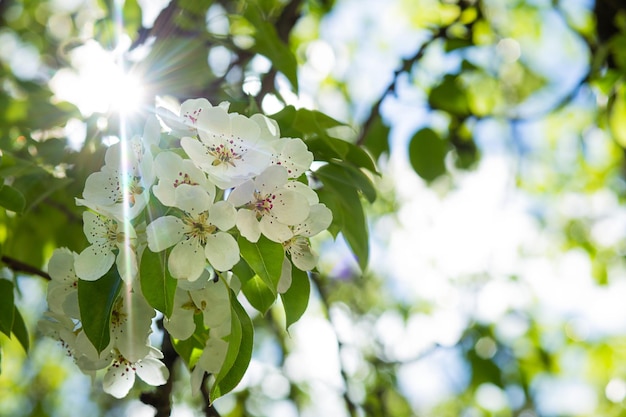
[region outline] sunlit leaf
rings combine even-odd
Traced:
[[[92,343],[99,353],[105,349],[110,341],[110,323],[112,311],[119,292],[122,286],[122,281],[115,264],[106,275],[95,281],[78,280],[78,299],[83,329],[87,337]]]
[[[242,257],[251,268],[275,295],[282,270],[282,263],[284,256],[284,250],[281,244],[271,241],[262,235],[257,243],[252,243],[243,237],[240,237],[238,241]]]
[[[253,307],[263,314],[265,314],[274,303],[277,297],[276,292],[271,290],[259,276],[257,274],[242,284],[242,290],[247,299]]]
[[[147,249],[143,252],[140,265],[140,280],[142,292],[149,304],[154,308],[160,311],[168,317],[172,314],[174,298],[177,285],[177,280],[171,276],[167,262],[170,250],[157,253],[151,251]]]

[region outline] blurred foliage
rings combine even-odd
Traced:
[[[459,337],[447,345],[433,343],[408,355],[398,355],[377,329],[388,316],[405,331],[413,320],[436,314],[436,306],[397,297],[385,277],[366,269],[372,258],[366,237],[377,220],[392,216],[401,204],[380,167],[392,164],[391,153],[404,151],[416,177],[439,192],[452,190],[463,175],[477,167],[490,146],[481,140],[478,127],[489,124],[501,127],[497,143],[517,160],[517,187],[545,204],[533,214],[544,232],[558,242],[545,256],[582,251],[591,260],[591,274],[601,289],[624,279],[626,245],[622,235],[608,244],[597,238],[596,228],[608,214],[594,209],[596,200],[610,200],[618,212],[626,197],[626,83],[626,4],[612,0],[585,1],[401,0],[394,3],[411,28],[386,85],[366,100],[354,84],[355,72],[330,70],[309,86],[303,69],[311,69],[310,51],[327,21],[351,2],[323,0],[171,0],[150,24],[144,20],[144,1],[55,1],[7,0],[0,2],[0,248],[4,268],[0,282],[0,416],[124,415],[135,402],[117,403],[98,392],[80,388],[81,402],[67,402],[78,384],[65,357],[37,334],[36,323],[44,299],[41,290],[46,277],[45,265],[54,247],[83,248],[81,210],[75,204],[87,176],[102,165],[106,139],[117,134],[120,124],[116,114],[89,111],[54,91],[53,81],[61,69],[77,69],[71,53],[93,39],[110,52],[124,43],[122,57],[128,69],[143,80],[150,96],[166,100],[206,97],[213,103],[229,100],[233,110],[250,114],[260,109],[272,113],[284,136],[302,137],[319,161],[327,162],[315,172],[321,201],[333,210],[333,238],[340,232],[358,259],[339,262],[308,278],[317,301],[304,313],[306,283],[281,298],[292,316],[284,318],[259,295],[256,307],[268,313],[254,317],[256,336],[253,357],[264,367],[216,406],[225,416],[272,415],[274,405],[287,403],[301,414],[327,399],[316,382],[292,378],[286,370],[296,347],[285,326],[318,310],[333,335],[341,381],[330,396],[344,415],[357,416],[620,416],[626,414],[626,342],[623,335],[595,335],[575,320],[553,323],[546,319],[541,309],[508,307],[500,319],[518,324],[524,330],[511,337],[499,322],[485,322],[471,313]],[[462,365],[451,367],[452,391],[425,411],[399,377],[428,359],[438,356]],[[594,410],[542,411],[543,386],[562,377],[586,382],[593,393]],[[419,98],[417,107],[429,116],[402,141],[393,142],[394,116],[384,106],[409,90]],[[172,400],[200,412],[203,402],[189,395],[187,371],[175,361]],[[569,63],[545,65],[546,44],[569,51],[583,67],[573,80],[562,82]],[[309,95],[315,104],[331,89],[333,106],[305,109],[294,97]],[[273,393],[269,378],[279,374],[288,388]],[[349,62],[358,44],[334,50]],[[504,279],[507,284],[523,286],[515,275]],[[557,28],[562,44],[553,45]],[[392,342],[400,346],[407,342],[399,337]],[[357,334],[345,337],[347,327]]]

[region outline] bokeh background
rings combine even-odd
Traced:
[[[263,317],[254,312],[255,348],[249,371],[234,392],[216,401],[215,409],[221,416],[424,416],[501,417],[626,416],[626,211],[622,205],[626,194],[626,4],[617,0],[232,0],[0,1],[0,176],[24,193],[28,207],[24,215],[0,214],[0,239],[5,273],[19,282],[18,305],[32,336],[28,356],[17,341],[1,335],[0,416],[153,416],[155,410],[139,401],[140,384],[125,401],[115,401],[78,370],[56,342],[37,333],[37,322],[45,308],[45,280],[22,269],[17,261],[43,269],[54,247],[84,248],[79,210],[72,199],[80,195],[86,175],[98,169],[105,148],[119,136],[119,112],[130,119],[156,103],[166,107],[190,97],[206,97],[215,104],[228,99],[238,109],[276,114],[289,105],[317,110],[346,124],[332,134],[363,147],[377,162],[381,176],[372,175],[378,198],[365,203],[369,233],[369,264],[363,271],[342,236],[324,235],[314,242],[320,256],[319,273],[311,275],[312,297],[304,317],[285,333],[279,308]],[[202,400],[191,396],[187,370],[178,362],[174,368],[173,417],[204,416]]]

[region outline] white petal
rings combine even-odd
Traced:
[[[251,147],[258,141],[261,130],[260,126],[256,123],[248,118],[242,115],[233,113],[229,115],[231,120],[231,133],[234,138],[240,138],[245,140],[249,145]]]
[[[194,333],[196,326],[193,318],[195,310],[179,308],[175,308],[170,318],[165,317],[163,321],[164,326],[171,336],[180,340],[186,340]]]
[[[209,373],[218,374],[224,362],[228,348],[228,343],[221,339],[213,337],[208,339],[206,345],[202,354],[198,361],[198,365]]]
[[[159,178],[164,178],[162,177],[170,178],[171,175],[177,171],[179,171],[182,164],[183,159],[178,154],[169,151],[165,151],[160,153],[155,157],[154,162],[154,168]]]
[[[281,271],[281,275],[278,284],[277,289],[278,293],[284,294],[290,288],[292,281],[292,265],[288,258],[285,256],[282,267]]]
[[[107,245],[103,248],[102,245],[92,245],[83,250],[78,256],[75,263],[75,270],[78,277],[84,280],[91,281],[97,280],[108,272],[115,260],[115,256]]]
[[[309,271],[315,268],[317,264],[317,257],[312,251],[309,243],[306,238],[297,238],[290,246],[291,259],[294,265],[299,269],[303,271]]]
[[[104,391],[117,398],[122,398],[126,396],[134,384],[135,376],[135,372],[129,364],[123,363],[116,366],[119,362],[114,362],[114,364],[109,367],[103,379],[103,387]]]
[[[332,212],[323,204],[315,204],[310,207],[310,212],[308,218],[303,222],[294,227],[294,234],[309,237],[316,235],[329,227],[332,222]]]
[[[173,216],[164,216],[156,219],[149,224],[146,229],[147,240],[149,249],[154,252],[159,252],[178,243],[183,237],[184,224],[180,219]]]
[[[226,231],[230,229],[235,226],[237,210],[235,208],[230,202],[226,201],[219,201],[210,208],[208,222],[216,226],[221,230]]]
[[[145,382],[150,385],[155,386],[165,385],[169,376],[169,372],[166,366],[161,361],[150,357],[148,357],[135,364],[137,375]]]
[[[240,207],[249,203],[254,199],[255,185],[252,180],[248,180],[239,185],[232,190],[227,199],[231,203],[236,207]]]
[[[275,242],[281,243],[286,241],[293,237],[293,233],[291,229],[286,225],[282,223],[277,221],[274,217],[267,215],[261,219],[259,223],[259,227],[262,233],[269,239]]]
[[[304,198],[308,201],[309,205],[311,205],[319,203],[319,198],[316,192],[307,185],[301,182],[297,181],[290,181],[283,187],[296,192],[300,194],[302,198]]]
[[[188,137],[183,137],[181,140],[181,146],[196,166],[205,171],[209,167],[211,167],[215,157],[211,155],[207,154],[205,145],[202,144],[199,140]]]
[[[180,279],[185,279],[192,281],[198,279],[204,270],[206,265],[206,260],[204,252],[204,248],[200,245],[196,239],[188,239],[180,242],[175,246],[170,254],[168,261],[169,270],[173,277]]]
[[[274,162],[278,165],[284,166],[287,170],[290,178],[296,178],[309,169],[314,158],[312,153],[308,149],[305,143],[300,139],[283,138],[272,143],[275,154],[275,158]]]
[[[242,236],[243,236],[251,242],[257,242],[261,234],[260,228],[254,212],[250,210],[246,209],[240,209],[237,213],[236,224]]]
[[[93,173],[87,177],[83,194],[84,198],[96,204],[105,205],[111,205],[116,203],[121,194],[119,181],[117,175],[110,172],[103,172],[101,171]]]
[[[223,232],[219,232],[208,237],[205,246],[205,254],[213,268],[219,271],[226,271],[230,269],[239,262],[240,257],[239,248],[235,239],[230,234]]]
[[[158,120],[155,116],[151,115],[147,117],[146,122],[144,126],[143,137],[143,141],[148,148],[149,149],[153,145],[158,145],[160,141],[161,128],[160,124]]]
[[[206,191],[199,187],[186,184],[182,184],[175,189],[175,206],[188,213],[193,214],[199,214],[208,210],[212,203],[211,198]]]
[[[123,280],[128,284],[132,283],[138,272],[138,267],[136,255],[135,251],[130,247],[126,245],[120,245],[119,250],[117,257],[116,264],[120,275]]]
[[[229,135],[231,134],[231,128],[229,115],[222,107],[210,107],[198,114],[197,127],[200,138],[208,144],[213,144],[213,134],[218,135],[222,134]]]
[[[271,141],[280,138],[280,132],[278,124],[276,121],[259,113],[256,113],[250,117],[251,120],[258,124],[261,129],[260,136],[262,138],[266,141]]]
[[[296,225],[304,221],[309,216],[310,206],[307,200],[301,197],[303,196],[295,191],[287,190],[281,190],[275,193],[276,197],[273,201],[273,207],[271,211],[278,221],[287,225]]]
[[[76,276],[74,270],[75,254],[66,248],[59,248],[54,250],[48,265],[48,272],[53,281],[66,282],[71,282],[75,280]]]
[[[103,218],[89,211],[85,211],[83,214],[83,231],[87,239],[90,243],[99,242],[103,240],[107,233],[107,227]]]
[[[273,165],[264,170],[255,180],[255,185],[258,190],[263,194],[269,193],[282,186],[286,184],[288,180],[288,174],[286,168],[277,165]]]

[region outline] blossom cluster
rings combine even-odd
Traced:
[[[281,137],[277,122],[260,114],[249,117],[229,111],[229,104],[212,105],[205,99],[192,99],[183,103],[178,114],[162,109],[147,121],[142,135],[116,143],[107,149],[103,167],[87,178],[82,197],[75,201],[88,209],[83,214],[84,232],[90,245],[78,254],[63,248],[55,250],[49,264],[51,280],[48,290],[49,311],[42,327],[46,333],[59,339],[82,371],[92,373],[105,368],[103,390],[116,397],[124,397],[133,386],[136,375],[151,386],[165,384],[169,372],[161,361],[162,353],[149,342],[155,310],[143,296],[140,281],[142,255],[147,251],[166,254],[168,271],[177,281],[172,314],[164,318],[164,326],[176,340],[189,339],[196,329],[196,317],[200,317],[211,334],[193,372],[217,374],[226,355],[231,327],[230,293],[238,290],[232,268],[240,262],[239,238],[255,243],[262,237],[282,245],[285,256],[277,290],[285,293],[291,282],[291,266],[306,271],[315,268],[317,261],[309,239],[327,228],[332,220],[331,211],[318,200],[317,194],[308,184],[306,175],[314,159],[302,139]],[[99,353],[83,330],[77,289],[79,280],[96,281],[105,275],[114,267],[122,280],[121,290],[113,306],[110,321],[110,344]]]

